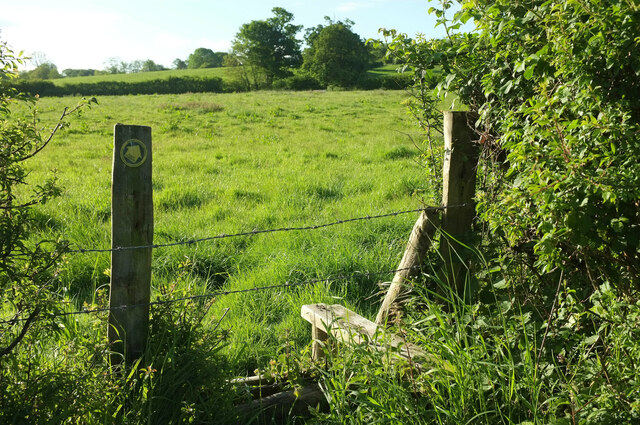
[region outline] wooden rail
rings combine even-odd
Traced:
[[[404,359],[422,362],[429,360],[431,356],[416,345],[407,342],[399,336],[389,333],[382,327],[352,311],[340,305],[328,305],[320,303],[318,304],[303,305],[301,309],[301,316],[312,324],[312,336],[313,340],[312,351],[312,357],[318,361],[325,359],[327,346],[330,333],[338,342],[359,344],[366,342],[380,350],[392,349],[397,356]]]

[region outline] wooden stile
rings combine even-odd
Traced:
[[[315,304],[303,305],[301,309],[301,316],[312,325],[312,336],[313,340],[312,353],[312,358],[317,361],[323,361],[327,355],[323,352],[328,348],[321,346],[329,343],[329,333],[339,342],[348,344],[353,343],[357,344],[368,343],[380,350],[386,350],[387,346],[393,349],[398,358],[427,360],[432,357],[420,348],[406,341],[399,336],[387,333],[383,328],[354,312],[340,305],[328,305],[319,303]],[[322,332],[324,338],[317,340],[318,330]]]
[[[473,116],[469,112],[451,111],[444,111],[444,130],[445,153],[443,171],[443,191],[442,204],[445,208],[442,215],[442,222],[436,212],[423,211],[414,226],[405,252],[376,317],[376,324],[381,325],[388,319],[389,313],[407,281],[419,275],[423,262],[430,247],[437,228],[440,224],[443,234],[440,240],[440,253],[445,263],[445,268],[440,276],[446,282],[453,287],[458,294],[462,296],[465,290],[465,262],[462,255],[463,247],[459,242],[464,241],[465,235],[470,230],[475,211],[474,203],[476,174],[479,151],[474,142],[476,135],[474,128]]]

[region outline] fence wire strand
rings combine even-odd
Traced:
[[[324,282],[329,283],[361,276],[370,276],[394,274],[395,273],[420,268],[420,266],[416,266],[392,270],[375,272],[354,272],[350,274],[336,276],[324,278],[319,278],[298,282],[286,282],[282,284],[264,286],[252,288],[222,291],[217,291],[208,293],[165,300],[158,300],[147,303],[134,304],[83,310],[70,312],[59,312],[47,316],[50,318],[99,313],[111,311],[170,304],[201,299],[209,299],[221,296],[271,290],[276,289],[287,289],[315,284]],[[13,324],[25,321],[28,318],[15,318],[11,319],[0,320],[0,324]]]
[[[224,233],[213,236],[161,244],[155,244],[135,246],[118,247],[101,249],[89,248],[80,248],[67,250],[66,253],[96,253],[115,252],[142,249],[154,249],[185,245],[191,245],[207,241],[227,238],[252,236],[262,234],[281,232],[296,231],[316,230],[332,226],[360,221],[377,219],[425,211],[440,211],[452,208],[458,208],[467,206],[467,204],[436,207],[426,207],[409,210],[399,211],[376,215],[371,215],[334,221],[334,222],[296,227],[285,227],[259,230],[255,229],[251,231],[229,234]]]
[[[377,219],[419,212],[440,211],[452,208],[459,208],[468,206],[468,204],[435,207],[431,206],[382,214],[365,216],[339,220],[327,223],[295,227],[285,227],[261,230],[256,229],[252,231],[229,234],[219,234],[219,235],[169,243],[137,246],[119,247],[107,249],[95,249],[91,248],[69,249],[64,252],[68,253],[95,253],[114,252],[141,249],[153,249],[185,245],[191,245],[207,241],[235,237],[244,237],[279,232],[315,230],[337,225],[360,221]],[[92,309],[87,309],[79,311],[55,313],[48,316],[51,318],[85,314],[90,314],[132,308],[145,307],[168,304],[227,295],[296,287],[309,285],[324,282],[328,283],[351,278],[357,276],[385,275],[413,269],[411,267],[387,271],[377,272],[356,272],[351,274],[320,279],[315,279],[299,282],[286,282],[282,284],[237,290],[220,291],[168,300],[158,300],[147,303]],[[14,324],[28,320],[27,318],[15,318],[0,320],[0,324]]]

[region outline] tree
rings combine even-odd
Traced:
[[[50,62],[43,62],[33,70],[22,73],[21,74],[24,78],[29,79],[37,79],[41,80],[61,78],[61,76],[57,69],[56,65]]]
[[[225,54],[226,53],[214,52],[210,49],[206,48],[198,48],[190,55],[187,61],[188,67],[189,69],[208,68],[221,67],[223,63],[223,59]]]
[[[122,63],[125,73],[137,73],[142,71],[144,64],[145,63],[141,60],[135,60],[129,63],[124,62]]]
[[[186,62],[178,58],[176,58],[173,62],[172,64],[174,69],[178,69],[179,70],[188,68],[188,66]]]
[[[31,55],[29,59],[29,60],[36,68],[46,63],[51,63],[51,61],[49,60],[44,52],[36,51],[34,51]]]
[[[156,64],[153,60],[147,59],[142,63],[141,72],[146,72],[161,71],[166,70],[166,68],[160,64]]]
[[[310,46],[305,50],[303,67],[323,84],[333,84],[341,86],[349,86],[354,84],[367,68],[371,60],[371,56],[364,42],[351,29],[352,21],[334,23],[328,19],[329,25],[325,26],[320,25],[311,31],[307,32],[307,42]]]
[[[126,72],[126,64],[121,58],[117,57],[111,57],[104,63],[105,67],[104,71],[109,74],[113,74],[124,73]]]
[[[296,35],[303,27],[290,24],[294,17],[291,13],[282,8],[277,7],[272,9],[274,16],[266,20],[252,21],[247,24],[243,24],[232,43],[232,53],[240,64],[251,69],[250,73],[253,77],[255,87],[259,85],[258,77],[263,76],[267,85],[271,84],[275,78],[281,78],[291,75],[291,70],[301,65],[300,41],[296,39]]]

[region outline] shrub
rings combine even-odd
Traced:
[[[322,84],[318,80],[313,77],[309,75],[301,74],[303,75],[295,75],[288,77],[280,79],[275,80],[272,85],[273,89],[286,90],[302,91],[307,90],[318,90],[324,88]]]

